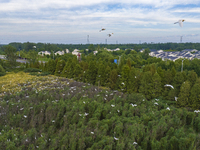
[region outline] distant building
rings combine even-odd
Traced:
[[[57,55],[64,55],[65,54],[64,51],[57,51],[57,52],[53,54]]]
[[[66,53],[70,53],[70,52],[67,48],[66,51],[65,49]]]
[[[75,50],[71,53],[74,55],[78,56],[80,50],[76,49],[73,49]]]
[[[200,59],[200,54],[198,50],[194,49],[187,49],[180,51],[166,52],[162,50],[150,50],[151,52],[149,54],[150,56],[160,58],[163,60],[169,60],[176,61],[176,60],[184,58],[187,59],[191,60],[195,58]]]
[[[112,51],[119,51],[120,49],[121,48],[117,48]]]
[[[44,56],[45,55],[51,55],[51,52],[47,51],[42,51],[38,52],[38,55]]]

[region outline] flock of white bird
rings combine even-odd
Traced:
[[[177,24],[178,23],[180,27],[183,27],[183,22],[186,20],[183,19],[181,19],[179,20],[173,24]],[[102,27],[100,31],[99,29],[99,32],[105,31],[107,29]],[[109,36],[107,37],[111,37],[114,33],[110,33],[106,35]]]
[[[110,33],[106,35],[109,36],[107,37],[111,37],[114,33]],[[105,31],[106,29],[102,27],[100,31],[99,32]]]

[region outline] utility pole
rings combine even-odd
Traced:
[[[87,44],[89,44],[89,35],[87,35]]]
[[[180,36],[180,43],[182,43],[182,37],[184,36]]]
[[[182,60],[182,64],[181,73],[183,70],[183,62],[185,59]]]
[[[107,44],[107,39],[105,39],[105,44]]]

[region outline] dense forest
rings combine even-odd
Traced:
[[[18,43],[15,42],[7,44],[10,45],[16,48],[18,51],[21,50],[29,51],[29,50],[33,49],[37,51],[53,51],[55,52],[59,50],[70,49],[68,50],[72,51],[75,49],[83,50],[88,49],[94,50],[99,48],[97,47],[103,48],[114,49],[119,48],[122,50],[129,49],[133,49],[137,51],[144,48],[144,49],[146,48],[160,50],[160,49],[165,50],[175,50],[179,51],[185,49],[195,49],[200,50],[200,43],[151,43],[133,44],[61,44],[43,43],[33,43],[29,42],[23,43]],[[1,49],[1,52],[3,52],[3,49]]]
[[[148,100],[143,95],[138,93],[126,94],[125,93],[84,83],[61,77],[51,76],[33,76],[20,72],[16,74],[8,74],[2,77],[0,83],[6,91],[0,93],[4,95],[0,100],[0,147],[3,149],[44,149],[95,150],[99,149],[112,150],[120,150],[124,149],[131,150],[135,149],[140,150],[194,150],[200,148],[199,138],[200,124],[200,116],[192,111],[185,108],[177,108],[166,101],[162,99],[154,99]],[[8,84],[12,81],[12,85]]]
[[[109,52],[101,48],[96,55],[92,53],[87,54],[83,53],[80,60],[77,56],[70,54],[59,55],[47,62],[31,61],[25,64],[15,64],[12,60],[0,60],[0,95],[0,110],[1,115],[0,128],[0,147],[11,149],[33,149],[37,148],[42,149],[126,149],[137,149],[152,150],[156,149],[177,150],[192,150],[200,148],[199,140],[200,122],[198,111],[200,107],[200,60],[196,59],[190,60],[185,59],[183,65],[181,59],[174,61],[163,61],[159,58],[150,57],[148,48],[141,52],[134,50],[127,49],[114,52]],[[8,50],[17,52],[17,49],[10,46],[4,47],[4,52],[8,54]],[[14,71],[19,73],[6,73],[6,71]],[[86,45],[95,49],[95,46]],[[113,62],[116,58],[117,63]],[[30,52],[34,52],[31,48]]]

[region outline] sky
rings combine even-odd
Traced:
[[[7,44],[11,42],[32,42],[36,43],[40,42],[44,43],[73,44],[123,44],[134,43],[132,44],[145,43],[163,43],[172,42],[179,43],[182,35],[182,42],[200,42],[200,0],[140,0],[136,1],[130,0],[55,0],[0,0],[0,44]],[[183,27],[180,27],[179,24],[173,24],[181,19],[184,19]],[[99,32],[101,28],[105,28],[105,31]],[[113,33],[111,37],[108,36],[109,33]]]

